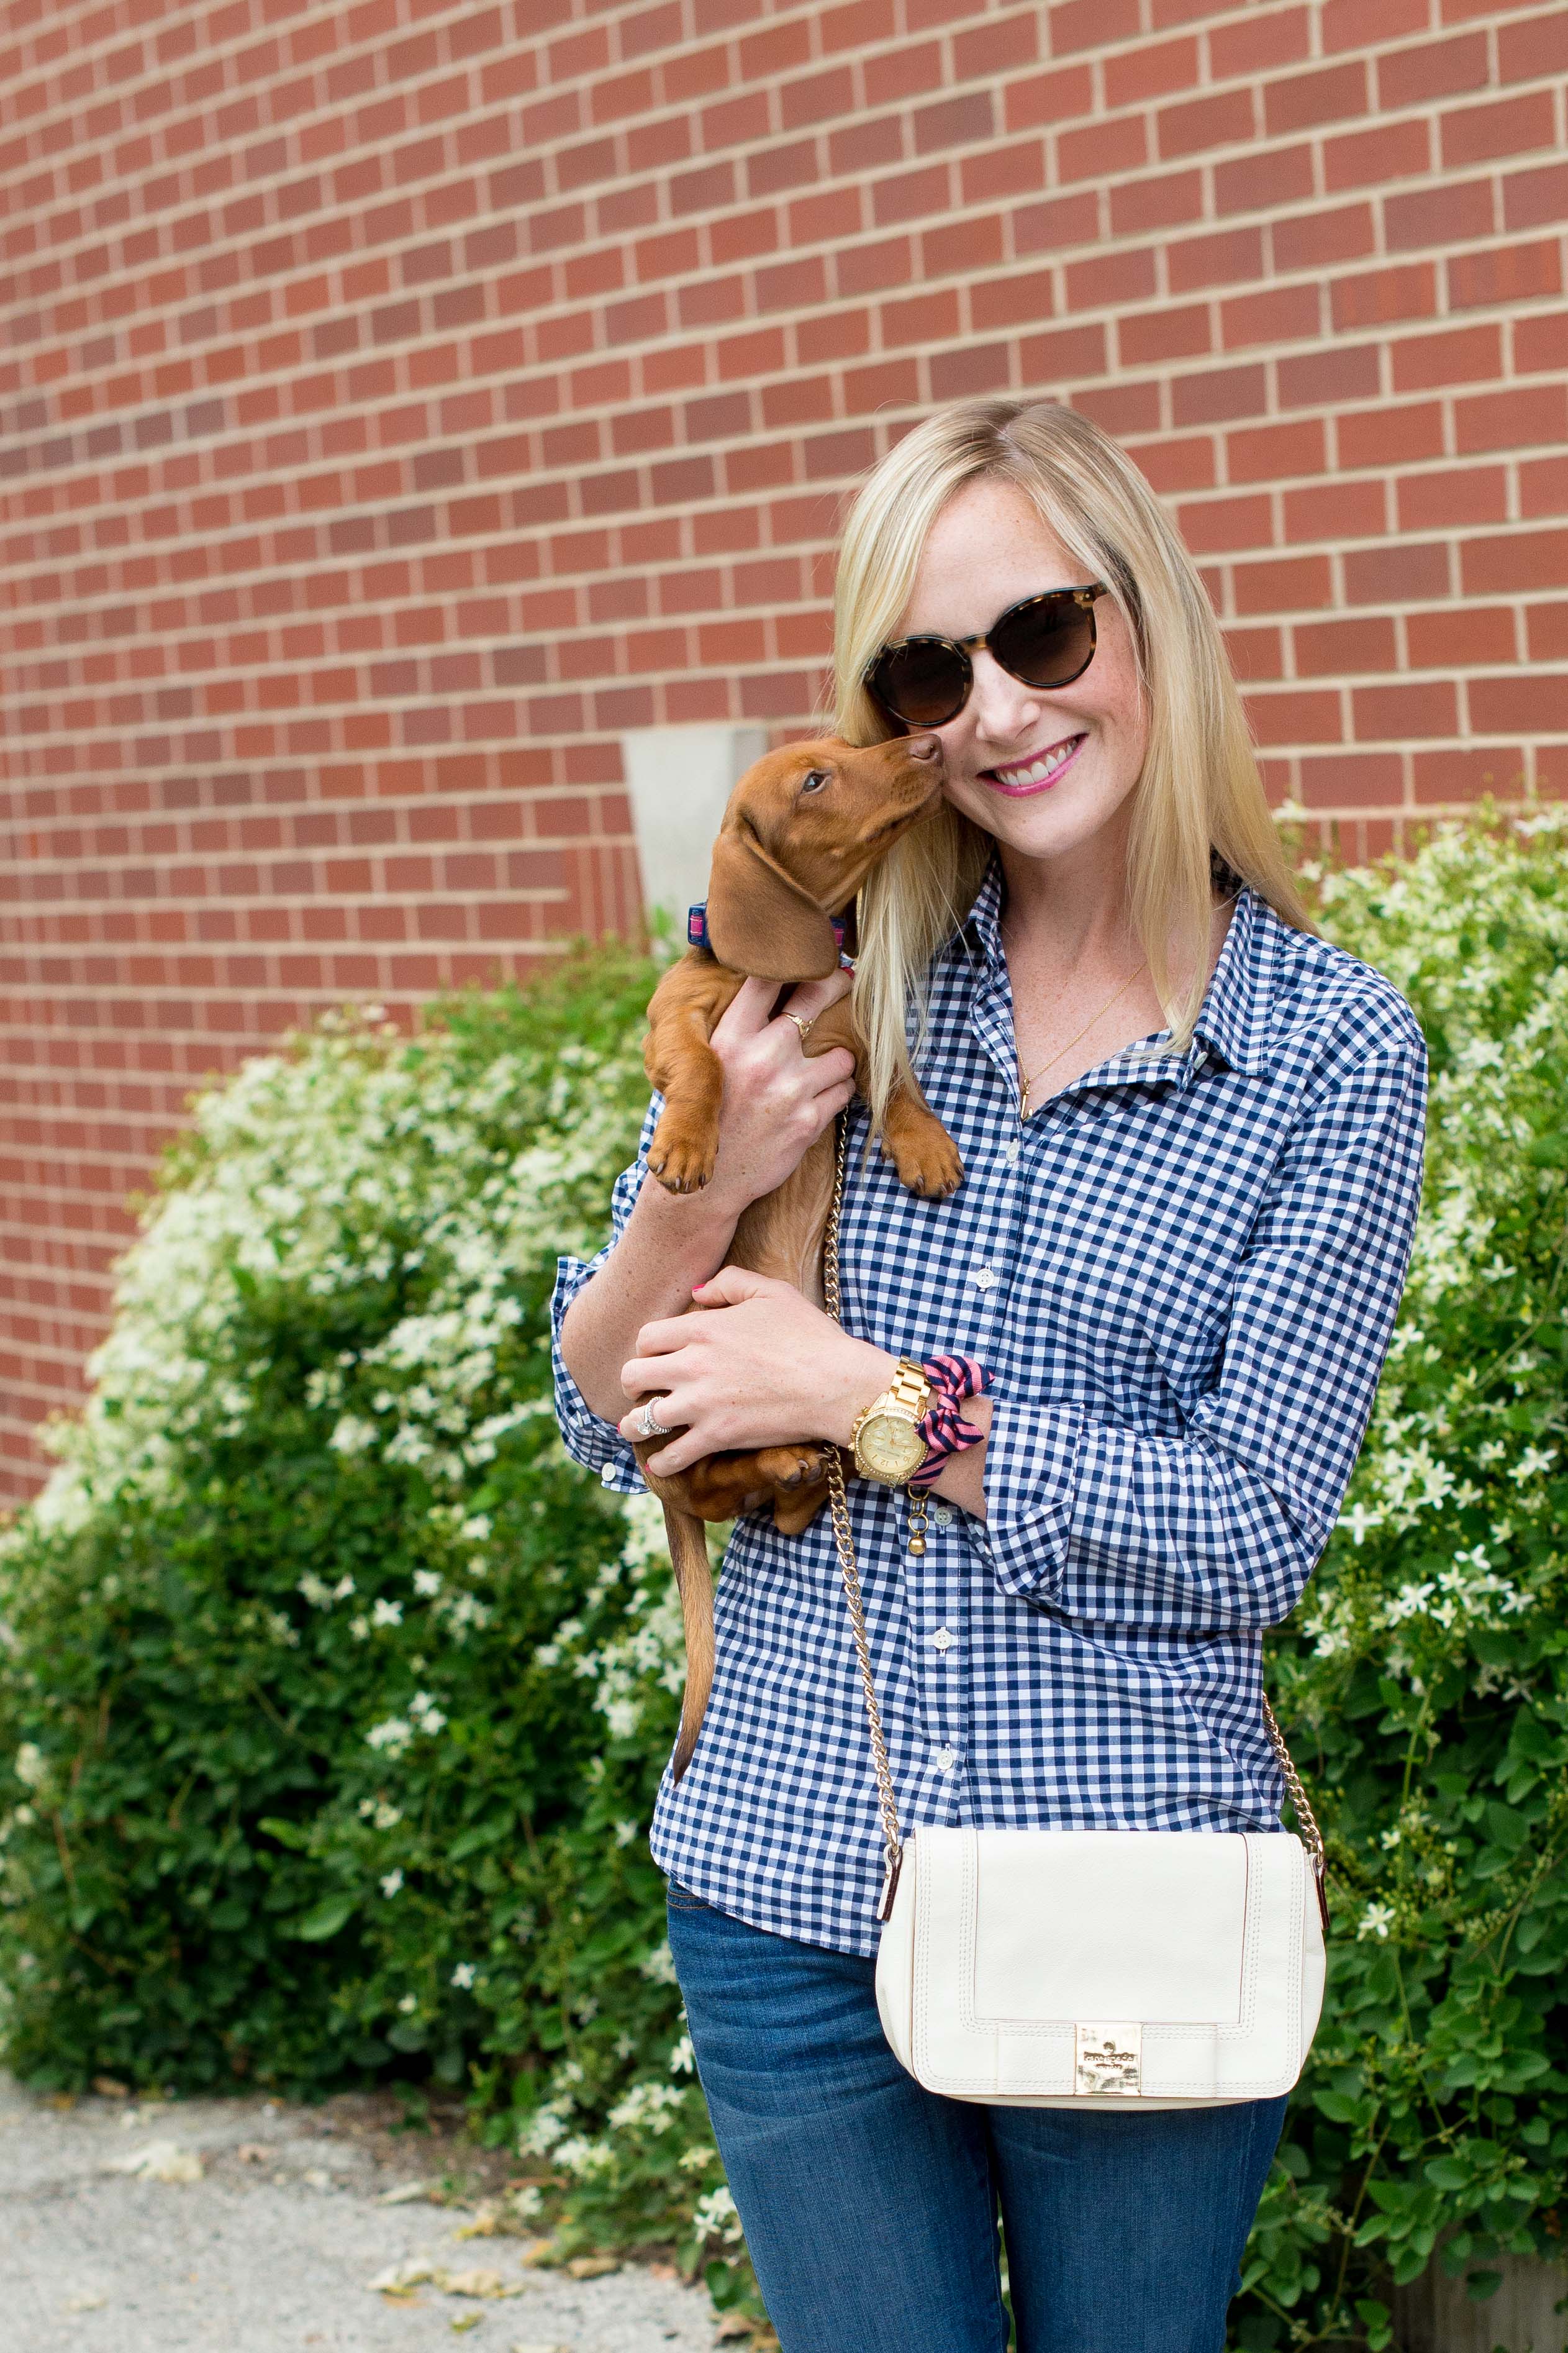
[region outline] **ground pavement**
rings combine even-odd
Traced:
[[[306,2110],[257,2098],[150,2104],[107,2094],[54,2106],[0,2078],[0,2342],[8,2353],[428,2353],[458,2346],[495,2353],[710,2353],[715,2326],[707,2295],[639,2265],[583,2279],[527,2265],[528,2240],[486,2233],[485,2163],[460,2141],[395,2133],[388,2105],[349,2098]],[[401,2264],[413,2284],[389,2295],[368,2286]]]

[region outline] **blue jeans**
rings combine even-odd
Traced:
[[[785,2353],[1004,2353],[1010,2340],[1000,2281],[997,2212],[1005,2232],[1018,2353],[1221,2353],[1239,2262],[1284,2119],[1284,2099],[1141,2115],[979,2106],[926,2093],[892,2057],[875,2010],[874,1962],[779,1937],[732,1919],[672,1883],[668,1915],[670,1944],[712,2126],[770,2317]]]

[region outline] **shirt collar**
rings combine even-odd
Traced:
[[[1190,1074],[1209,1056],[1228,1067],[1251,1076],[1267,1076],[1272,1067],[1273,1003],[1277,983],[1279,947],[1278,922],[1268,906],[1248,886],[1240,888],[1222,950],[1198,1017],[1184,1068]],[[992,976],[1005,980],[1006,966],[1000,929],[1004,881],[999,857],[994,851],[960,934],[981,954]],[[1167,1065],[1160,1076],[1172,1077],[1179,1066]]]

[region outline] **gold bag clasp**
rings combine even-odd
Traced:
[[[1086,2095],[1137,2095],[1142,2090],[1142,2024],[1134,2022],[1078,2021],[1075,2026],[1075,2092]]]

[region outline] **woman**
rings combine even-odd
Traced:
[[[725,1103],[717,1174],[705,1194],[675,1199],[633,1167],[616,1187],[614,1243],[591,1267],[563,1260],[556,1295],[558,1409],[573,1452],[627,1491],[645,1398],[672,1436],[650,1467],[675,1472],[713,1450],[810,1437],[843,1445],[907,1361],[939,1384],[924,1497],[861,1475],[848,1488],[900,1810],[913,1824],[1252,1831],[1278,1829],[1283,1789],[1261,1717],[1260,1636],[1291,1610],[1338,1515],[1397,1306],[1419,1193],[1426,1058],[1411,1011],[1389,984],[1308,930],[1276,840],[1221,639],[1193,565],[1136,468],[1086,419],[1062,407],[986,400],[933,416],[874,470],[847,525],[837,593],[837,727],[853,742],[932,726],[945,754],[945,806],[877,870],[861,898],[857,1006],[870,1050],[869,1102],[851,1101],[847,1053],[805,1054],[801,1029],[846,983],[802,985],[773,1018],[769,986],[748,981],[718,1030]],[[1000,2208],[1021,2353],[1215,2353],[1285,2103],[1131,2115],[967,2106],[926,2093],[891,2058],[873,2007],[882,1845],[851,1637],[826,1514],[790,1540],[757,1514],[736,1525],[719,1593],[717,1679],[692,1767],[660,1790],[651,1845],[670,1883],[669,1936],[714,2131],[784,2353],[994,2353],[1007,2343],[994,2223]],[[849,1113],[841,1330],[789,1286],[724,1266],[734,1222],[843,1108]],[[913,1198],[870,1142],[895,1077],[911,1060],[968,1172],[950,1201]]]

